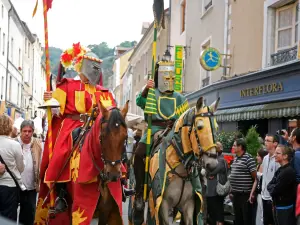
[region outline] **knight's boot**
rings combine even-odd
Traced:
[[[58,197],[56,198],[55,203],[55,209],[56,213],[61,213],[67,211],[68,207],[68,206],[66,198],[68,193],[67,192],[66,187],[66,183],[58,183],[54,186],[56,186],[56,192]]]
[[[127,184],[126,178],[122,178],[121,180],[122,190],[122,201],[125,202],[126,202],[126,198],[134,195],[135,194],[135,190],[133,189],[128,188],[124,187],[128,185]]]

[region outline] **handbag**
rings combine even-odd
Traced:
[[[229,193],[231,188],[230,183],[228,177],[226,183],[224,185],[219,182],[219,174],[217,174],[217,182],[216,191],[219,196],[227,196]],[[227,177],[227,165],[225,161],[225,165],[226,175]]]
[[[3,159],[1,155],[0,156],[0,162],[5,165],[5,168],[6,170],[14,181],[18,190],[17,193],[17,202],[20,203],[20,192],[22,191],[22,187],[21,189],[20,185],[17,180],[14,174],[12,173]]]

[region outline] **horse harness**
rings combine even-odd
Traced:
[[[176,204],[174,208],[175,208],[180,204],[183,194],[186,181],[190,181],[190,180],[199,176],[199,171],[198,174],[194,177],[192,177],[192,173],[193,169],[197,168],[198,169],[202,167],[201,162],[199,164],[199,160],[204,154],[210,157],[217,158],[217,154],[209,153],[205,152],[201,146],[201,144],[199,138],[197,134],[197,129],[195,125],[195,121],[197,117],[212,117],[214,113],[210,112],[202,113],[195,115],[195,111],[191,108],[186,114],[184,119],[184,123],[182,127],[180,128],[179,132],[181,132],[181,128],[185,126],[189,126],[188,135],[190,141],[190,139],[191,133],[194,132],[196,138],[197,144],[199,151],[199,155],[195,155],[198,160],[196,160],[193,154],[191,154],[186,158],[185,159],[184,154],[181,149],[177,144],[175,139],[173,138],[172,137],[171,144],[175,150],[180,159],[180,160],[187,172],[186,176],[184,176],[180,174],[176,171],[176,167],[174,168],[173,169],[171,165],[166,158],[166,162],[167,164],[170,169],[170,173],[171,173],[177,176],[183,180],[181,191],[181,192],[178,203]],[[191,151],[193,151],[192,148]]]
[[[104,172],[97,164],[93,154],[90,152],[89,152],[93,163],[96,169],[98,170],[101,181],[102,185],[108,180],[107,176]],[[109,164],[114,167],[115,166],[122,163],[122,159],[117,160],[113,161],[104,158],[103,151],[101,151],[101,159],[104,164]],[[102,129],[103,124],[110,122],[103,117],[102,116],[100,123],[100,130],[102,131]],[[103,132],[102,132],[100,134],[100,147],[103,142]],[[127,137],[125,141],[125,146],[127,146]],[[120,124],[116,124],[116,127],[120,126]]]

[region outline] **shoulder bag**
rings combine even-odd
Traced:
[[[219,172],[217,175],[217,182],[216,191],[219,196],[227,196],[229,193],[231,188],[230,183],[228,177],[226,183],[224,185],[219,182]],[[225,166],[226,176],[227,178],[227,166],[226,162],[224,162]]]

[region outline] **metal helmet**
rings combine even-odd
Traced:
[[[101,74],[102,74],[101,67],[102,60],[99,59],[96,54],[95,54],[91,52],[87,52],[83,57],[82,64],[79,72],[85,76],[89,81],[89,83],[95,86],[100,84]]]
[[[162,61],[158,63],[157,80],[157,87],[160,92],[173,92],[174,90],[174,83],[175,79],[174,70],[174,62]]]

